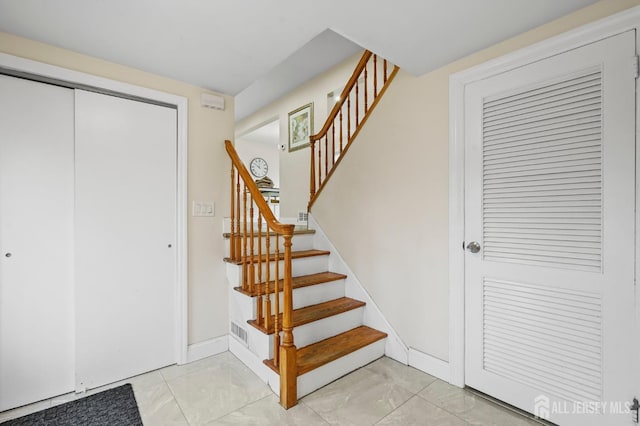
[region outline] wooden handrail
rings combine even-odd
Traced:
[[[292,241],[295,225],[282,223],[277,220],[234,148],[230,140],[225,140],[225,148],[231,160],[231,227],[229,252],[231,261],[242,265],[242,290],[256,297],[257,309],[255,323],[269,329],[273,315],[274,336],[273,343],[274,364],[279,368],[280,378],[280,402],[287,409],[297,404],[297,350],[294,344],[293,327],[292,276]],[[280,306],[280,281],[282,281],[283,304],[281,325],[279,320]],[[280,235],[283,240],[284,253],[280,253]],[[280,278],[280,263],[283,259],[283,279]],[[271,250],[271,238],[275,238],[275,248]],[[263,219],[266,224],[265,234],[262,230]],[[272,298],[276,311],[272,313]],[[275,268],[271,268],[271,262],[275,262]],[[280,343],[280,331],[282,331],[282,343]],[[257,220],[255,216],[255,207],[257,207]],[[241,192],[241,181],[244,188]]]
[[[378,68],[378,56],[369,51],[365,51],[344,88],[337,103],[333,107],[323,127],[317,134],[310,136],[311,159],[310,170],[310,197],[308,207],[309,211],[320,193],[372,112],[377,105],[380,99],[399,70],[396,65],[388,75],[388,61],[384,58],[382,70]],[[352,97],[356,107],[352,110]],[[372,93],[369,92],[369,87],[373,83]],[[343,137],[346,133],[346,143],[343,143]],[[339,144],[336,143],[336,137],[339,137]],[[363,87],[360,91],[361,80]],[[368,77],[373,72],[372,78]],[[347,118],[342,118],[345,113]],[[344,128],[346,120],[346,132]]]
[[[363,54],[360,60],[356,66],[352,75],[345,86],[340,96],[339,101],[335,104],[324,125],[320,131],[317,134],[310,136],[310,140],[318,140],[325,136],[345,102],[349,94],[358,81],[360,75],[366,66],[373,53],[370,51],[366,50]]]

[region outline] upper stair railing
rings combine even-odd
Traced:
[[[231,181],[230,242],[228,262],[242,265],[241,290],[256,297],[257,301],[256,323],[267,329],[274,329],[273,360],[280,373],[280,400],[285,409],[297,404],[297,378],[296,349],[293,336],[293,321],[291,249],[295,225],[279,223],[229,140],[225,143],[226,150],[231,159]],[[281,310],[280,303],[280,290],[283,294],[283,305]],[[282,323],[280,323],[279,312],[282,312]],[[282,342],[279,341],[282,330]]]
[[[320,132],[310,137],[311,152],[310,177],[310,193],[309,210],[313,204],[375,107],[399,69],[396,65],[392,65],[385,59],[381,58],[369,51],[365,51]]]

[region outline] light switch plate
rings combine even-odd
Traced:
[[[215,213],[215,205],[213,201],[193,201],[192,212],[192,217],[214,217]]]

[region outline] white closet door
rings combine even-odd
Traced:
[[[472,84],[466,90],[466,185],[465,240],[480,243],[479,252],[467,251],[465,260],[466,310],[466,384],[526,410],[540,413],[559,425],[629,425],[632,417],[623,411],[634,396],[633,372],[638,361],[629,332],[634,325],[635,195],[635,73],[632,65],[635,52],[635,35],[632,31]],[[592,408],[601,412],[583,414]]]
[[[73,90],[6,76],[0,77],[0,411],[72,391],[74,387],[73,276],[73,194],[74,186],[73,163]]]
[[[176,148],[177,117],[175,109],[99,94],[76,90],[76,256],[77,362],[76,389],[92,388],[171,364],[176,362],[176,316],[175,312],[176,276],[175,234],[176,230]]]

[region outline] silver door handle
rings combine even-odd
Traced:
[[[471,241],[466,247],[467,250],[472,253],[477,253],[480,251],[481,247],[479,243],[474,241]]]
[[[5,257],[10,258],[12,255],[13,254],[9,252],[5,254]]]

